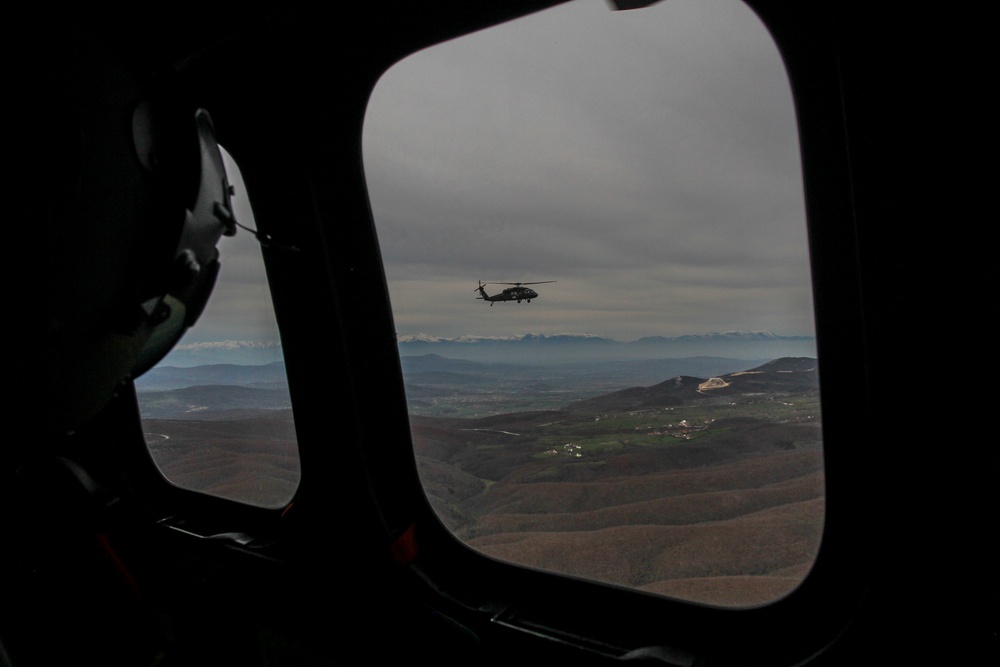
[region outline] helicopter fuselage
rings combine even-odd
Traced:
[[[515,301],[519,303],[523,300],[529,302],[533,299],[538,297],[537,292],[530,288],[522,286],[517,286],[504,289],[500,293],[493,295],[488,295],[482,287],[479,288],[481,296],[477,297],[489,302],[493,302],[508,301]]]
[[[485,291],[484,286],[489,283],[484,283],[480,281],[477,287],[474,291],[478,291],[481,296],[475,297],[492,303],[500,301],[515,301],[519,303],[524,300],[529,302],[533,299],[538,297],[538,293],[525,285],[529,284],[539,284],[557,282],[555,281],[542,281],[530,283],[491,283],[493,284],[505,284],[514,286],[503,289],[500,293],[491,296]]]
[[[535,290],[525,287],[511,287],[503,290],[500,294],[490,297],[489,300],[494,301],[506,301],[515,300],[519,302],[522,300],[530,300],[539,296]]]

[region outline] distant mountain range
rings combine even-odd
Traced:
[[[569,362],[548,364],[483,362],[428,355],[400,357],[409,406],[414,413],[459,416],[467,412],[475,413],[562,408],[572,403],[587,409],[640,407],[648,403],[672,405],[698,395],[720,397],[732,394],[811,390],[818,386],[816,358],[799,357],[749,361],[716,357],[670,358],[639,360]],[[284,362],[259,365],[215,364],[187,368],[163,366],[152,369],[135,381],[144,419],[234,419],[254,411],[271,411],[291,408]]]
[[[504,337],[473,336],[445,337],[425,335],[399,335],[397,339],[400,356],[438,355],[449,358],[501,363],[549,364],[553,363],[687,358],[701,356],[749,360],[773,359],[781,357],[816,357],[816,338],[809,336],[780,336],[767,331],[730,331],[669,337],[651,336],[632,341],[620,341],[600,335],[581,333],[547,334],[528,334]],[[221,364],[262,365],[283,360],[281,344],[273,341],[227,341],[183,343],[173,350],[163,362],[163,366],[186,367]]]
[[[180,344],[172,350],[161,364],[167,366],[186,367],[215,364],[259,365],[283,361],[283,354],[280,342],[272,341],[254,341],[232,340],[186,343],[182,340]]]
[[[767,331],[713,333],[675,337],[653,336],[627,342],[590,334],[560,334],[552,335],[530,334],[507,338],[473,337],[445,338],[426,336],[398,336],[398,346],[401,356],[435,354],[454,359],[526,364],[595,361],[636,360],[709,356],[753,360],[787,357],[816,357],[815,337],[799,336],[779,336]]]
[[[136,379],[135,383],[138,391],[166,391],[198,386],[215,386],[222,385],[268,389],[283,389],[288,386],[284,362],[274,362],[266,364],[248,365],[231,363],[223,364],[210,364],[188,367],[179,367],[163,365],[157,366]]]
[[[480,386],[486,388],[512,383],[547,383],[554,386],[578,386],[623,387],[652,385],[678,375],[709,377],[742,370],[769,362],[766,358],[752,361],[715,357],[668,358],[660,359],[567,362],[547,365],[526,363],[512,363],[477,361],[447,358],[436,354],[401,357],[401,365],[408,392],[418,392],[420,387],[441,386]]]
[[[235,419],[265,411],[288,410],[291,406],[284,362],[252,365],[228,364],[212,364],[190,367],[157,366],[135,380],[139,400],[140,411],[144,419],[203,419],[208,420]]]

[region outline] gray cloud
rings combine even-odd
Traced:
[[[672,0],[643,10],[612,12],[603,0],[579,1],[427,49],[397,64],[379,82],[368,107],[364,138],[365,170],[399,333],[440,335],[587,332],[628,340],[643,336],[767,329],[780,334],[812,334],[813,326],[800,165],[792,101],[780,57],[760,21],[739,0]],[[184,341],[276,339],[258,245],[249,233],[222,240],[222,276],[204,317]],[[499,303],[492,307],[474,299],[477,281],[559,281],[538,287],[541,297],[530,304]],[[248,210],[240,218],[254,226]]]
[[[792,103],[780,56],[759,20],[737,0],[674,0],[643,10],[611,13],[604,2],[574,3],[428,49],[396,65],[380,82],[370,104],[365,127],[365,166],[399,332],[443,335],[583,331],[624,338],[738,329],[767,329],[786,334],[812,334],[813,327],[799,158]],[[531,305],[475,303],[472,289],[478,280],[554,280]]]

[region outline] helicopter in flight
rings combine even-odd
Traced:
[[[538,297],[538,293],[525,285],[552,283],[558,281],[544,281],[523,283],[519,282],[512,283],[508,282],[486,283],[479,281],[478,287],[473,290],[478,291],[481,295],[476,299],[481,299],[490,302],[491,307],[495,302],[502,301],[516,301],[519,303],[524,300],[530,303],[531,299]],[[483,287],[488,284],[513,285],[492,296],[488,295]]]

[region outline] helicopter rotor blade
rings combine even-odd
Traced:
[[[553,280],[551,281],[547,281],[525,282],[496,282],[491,284],[513,285],[518,286],[538,284],[542,284],[558,282],[558,281]]]

